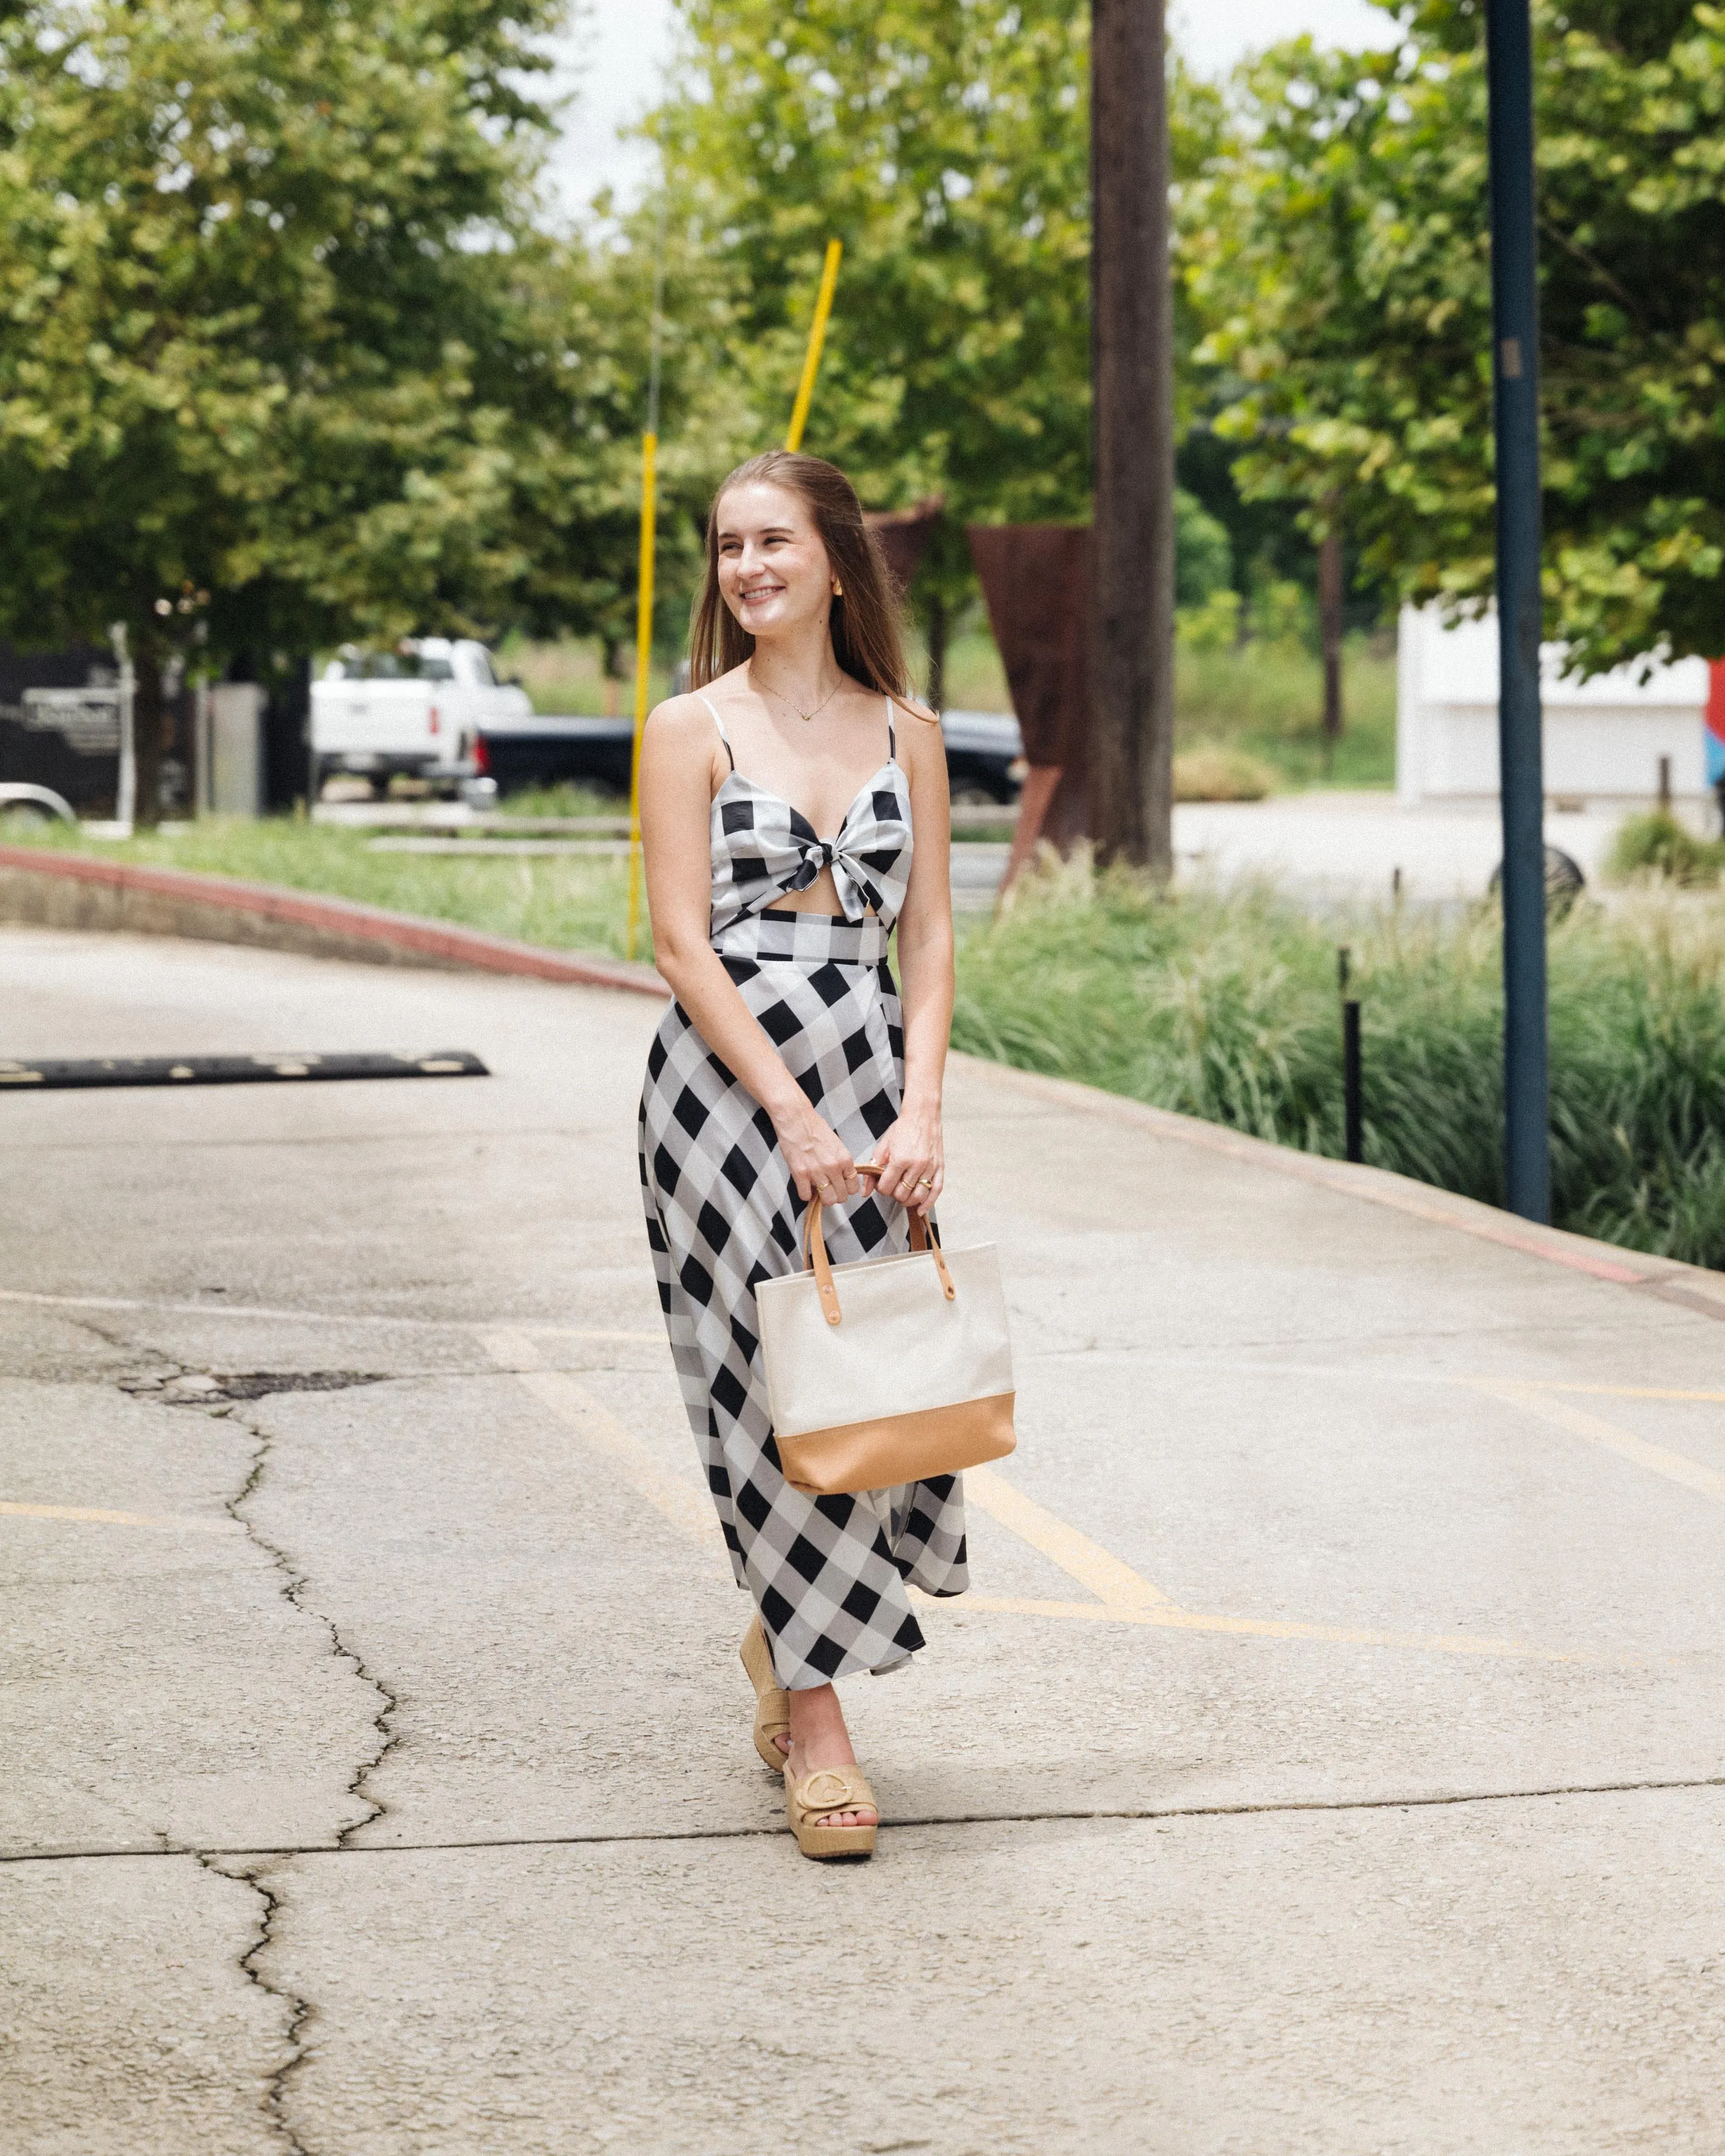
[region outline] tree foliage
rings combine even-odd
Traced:
[[[0,22],[0,632],[25,641],[102,634],[119,619],[145,658],[200,629],[217,656],[264,645],[305,649],[334,634],[578,615],[610,565],[588,539],[623,490],[619,474],[588,449],[614,442],[634,395],[645,321],[620,335],[576,252],[553,245],[536,224],[535,179],[549,116],[535,98],[531,37],[559,12],[550,0],[30,0]]]
[[[1088,9],[1028,0],[682,0],[683,51],[673,94],[651,125],[664,156],[671,226],[701,253],[712,275],[692,310],[672,282],[670,304],[681,335],[706,349],[729,401],[710,439],[755,449],[782,439],[804,351],[824,244],[836,234],[846,249],[806,446],[841,463],[870,507],[901,508],[939,495],[947,509],[917,583],[934,644],[946,611],[974,589],[962,526],[969,521],[1084,520],[1090,510]],[[1184,177],[1201,170],[1221,118],[1219,99],[1174,69],[1171,101],[1174,169]],[[1186,582],[1202,593],[1215,583],[1224,535],[1189,501],[1181,526],[1192,542]],[[1182,303],[1178,322],[1190,342],[1194,318]]]
[[[1267,53],[1242,80],[1226,141],[1183,204],[1183,262],[1190,300],[1209,330],[1201,354],[1235,389],[1224,424],[1245,449],[1238,472],[1248,492],[1296,498],[1320,530],[1327,502],[1342,497],[1368,569],[1407,597],[1466,606],[1488,597],[1492,580],[1491,403],[1483,11],[1471,0],[1427,0],[1376,54],[1320,54],[1302,39]],[[1590,672],[1665,644],[1677,654],[1725,650],[1725,10],[1664,0],[1537,0],[1535,17],[1548,628]]]
[[[685,0],[685,44],[678,92],[655,121],[677,215],[695,221],[731,272],[726,357],[762,443],[782,437],[800,366],[825,240],[837,234],[846,250],[807,446],[841,457],[867,501],[895,508],[942,492],[957,517],[1081,516],[1088,489],[1086,12],[1040,0],[924,5],[904,0]]]

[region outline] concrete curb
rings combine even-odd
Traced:
[[[1633,1250],[1527,1221],[1486,1204],[1385,1170],[1309,1153],[1080,1084],[966,1056],[953,1057],[1032,1095],[1152,1132],[1158,1137],[1306,1181],[1579,1271],[1605,1282],[1629,1286],[1725,1322],[1725,1274]]]
[[[108,860],[39,848],[0,845],[0,921],[88,931],[167,935],[259,947],[312,956],[457,970],[479,970],[665,997],[670,993],[653,968],[592,954],[560,952],[459,926],[399,913],[341,898],[189,870]]]

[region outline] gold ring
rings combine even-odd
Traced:
[[[921,1188],[934,1188],[932,1179],[927,1178],[920,1179],[916,1187]]]

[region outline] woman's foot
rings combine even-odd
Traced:
[[[857,1764],[835,1689],[829,1684],[812,1690],[793,1691],[789,1695],[790,1738],[785,1771],[791,1783],[800,1783],[824,1769],[852,1768]],[[878,1824],[878,1813],[872,1806],[819,1815],[815,1823],[822,1827],[848,1828],[871,1827]]]

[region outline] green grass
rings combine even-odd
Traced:
[[[1343,1153],[1336,931],[1312,922],[1269,892],[1164,899],[1122,875],[1096,880],[1076,864],[1029,882],[1004,921],[969,928],[962,942],[954,1045],[987,1056],[1070,1078],[1314,1152]],[[1584,906],[1553,930],[1550,949],[1554,1217],[1562,1226],[1704,1265],[1725,1265],[1725,911],[1651,891],[1613,918]],[[1484,908],[1455,924],[1383,912],[1361,917],[1346,932],[1362,1006],[1367,1161],[1490,1203],[1502,1204],[1499,928]]]
[[[501,645],[497,655],[499,674],[519,678],[537,714],[553,715],[629,716],[634,711],[634,657],[632,648],[620,655],[624,674],[607,682],[597,640],[569,638],[552,642],[534,642],[512,636]],[[649,708],[670,693],[671,668],[655,663],[649,675]]]
[[[628,865],[621,858],[584,855],[450,859],[371,850],[365,834],[284,818],[251,821],[206,819],[177,834],[144,834],[127,841],[102,844],[55,827],[34,841],[110,859],[171,865],[322,892],[423,916],[454,921],[543,946],[624,954]]]
[[[1394,783],[1395,660],[1377,640],[1357,635],[1348,639],[1343,666],[1344,732],[1327,768],[1322,732],[1322,670],[1319,660],[1297,643],[1250,642],[1214,649],[1180,646],[1176,655],[1176,752],[1214,747],[1240,752],[1268,766],[1281,788],[1296,789],[1322,784],[1348,788],[1389,788]],[[1010,711],[1011,701],[998,649],[985,629],[954,638],[948,649],[946,701],[954,708]],[[912,644],[913,673],[921,680],[926,665],[920,644]]]
[[[628,796],[566,781],[554,784],[521,788],[498,797],[496,811],[506,815],[536,818],[627,817]]]
[[[1230,749],[1267,765],[1283,789],[1323,784],[1349,788],[1387,788],[1394,783],[1395,660],[1378,640],[1356,635],[1348,640],[1344,660],[1344,732],[1327,768],[1321,731],[1322,674],[1319,660],[1297,642],[1250,641],[1205,649],[1183,643],[1176,657],[1176,750]],[[606,685],[597,644],[575,639],[542,644],[513,639],[499,654],[502,671],[520,675],[538,712],[624,715],[633,710],[633,678]],[[1013,707],[998,649],[985,626],[952,638],[947,654],[946,701],[952,708],[1008,711]],[[914,634],[907,644],[913,682],[926,680],[926,652]],[[655,667],[650,694],[655,703],[670,692],[669,671]]]
[[[1394,783],[1395,661],[1364,637],[1348,638],[1343,660],[1343,732],[1327,762],[1322,732],[1322,669],[1319,660],[1298,644],[1254,643],[1218,649],[1180,648],[1176,659],[1176,750],[1213,743],[1241,751],[1269,766],[1285,789],[1328,785],[1343,788],[1388,788]]]

